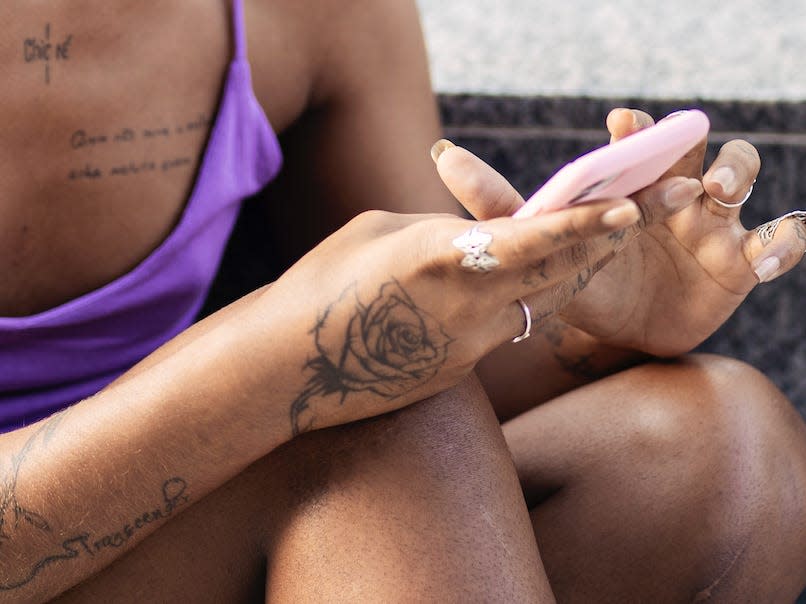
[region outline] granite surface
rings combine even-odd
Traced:
[[[712,0],[565,0],[558,2],[531,0],[418,0],[429,50],[435,87],[441,93],[513,94],[523,96],[593,96],[603,98],[634,95],[644,98],[705,98],[725,100],[806,100],[806,35],[806,4],[801,0],[777,0],[773,2],[733,0],[729,3]]]

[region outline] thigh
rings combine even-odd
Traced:
[[[537,549],[527,510],[511,457],[494,414],[478,382],[473,379],[427,402],[391,414],[339,429],[334,434],[310,433],[297,452],[289,504],[276,526],[269,550],[268,601],[379,602],[553,602]]]
[[[163,601],[230,602],[271,601],[470,601],[535,602],[552,601],[515,469],[501,430],[479,384],[471,379],[451,391],[389,415],[346,426],[309,433],[285,445],[171,521],[111,567],[63,596],[62,602],[140,602]]]
[[[672,602],[708,600],[734,602],[792,602],[806,580],[806,534],[802,520],[806,511],[803,494],[806,483],[806,439],[802,420],[782,394],[760,374],[744,364],[714,357],[696,356],[677,362],[651,364],[619,374],[558,398],[509,422],[503,427],[524,487],[545,568],[559,602]]]

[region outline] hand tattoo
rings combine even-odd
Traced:
[[[290,413],[292,432],[296,435],[312,428],[313,418],[302,419],[303,413],[310,412],[310,401],[316,397],[339,394],[341,405],[349,393],[367,391],[385,399],[392,399],[407,393],[435,377],[446,361],[448,347],[452,341],[436,319],[417,306],[396,280],[383,284],[376,298],[366,306],[359,300],[356,285],[349,287],[338,300],[328,307],[312,331],[318,356],[306,363],[305,368],[314,372],[303,391],[291,404]]]

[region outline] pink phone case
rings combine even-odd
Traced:
[[[697,109],[672,114],[655,125],[607,146],[601,147],[582,156],[562,168],[541,187],[513,216],[521,218],[579,203],[602,199],[625,197],[653,183],[659,178],[702,139],[707,135],[710,125],[707,116]]]

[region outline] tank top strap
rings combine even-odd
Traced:
[[[234,58],[237,60],[247,60],[247,51],[246,28],[243,5],[243,0],[233,0],[233,10],[232,14],[234,45]]]

